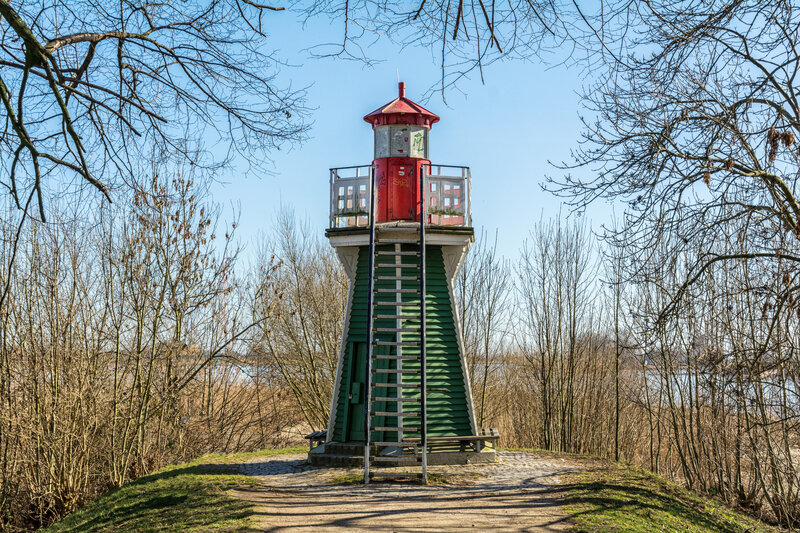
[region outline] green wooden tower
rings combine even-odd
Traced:
[[[469,210],[470,173],[468,168],[431,164],[428,155],[428,134],[438,117],[405,97],[402,82],[396,99],[363,118],[374,126],[375,158],[372,165],[331,169],[331,224],[326,233],[350,280],[348,303],[325,444],[308,455],[317,464],[364,461],[366,482],[378,476],[420,476],[426,481],[427,464],[446,464],[494,460],[494,451],[484,443],[496,441],[497,433],[476,427],[453,282],[474,237]],[[402,472],[381,467],[405,466]]]

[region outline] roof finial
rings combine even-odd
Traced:
[[[405,83],[403,82],[399,82],[398,85],[399,93],[399,97],[401,98],[405,97]]]

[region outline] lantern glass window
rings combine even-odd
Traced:
[[[392,125],[390,126],[379,126],[374,129],[374,148],[375,158],[394,157],[428,158],[428,128],[409,125]]]
[[[404,125],[402,126],[390,126],[389,140],[390,144],[390,156],[395,156],[408,157],[409,153],[409,126]]]
[[[374,128],[374,135],[375,159],[389,157],[389,126],[383,126]]]

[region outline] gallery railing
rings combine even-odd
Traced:
[[[422,171],[425,184],[426,217],[429,225],[448,226],[471,226],[470,192],[471,176],[469,167],[442,165],[424,165]],[[330,168],[330,228],[349,228],[368,227],[371,174],[374,170],[372,165]]]

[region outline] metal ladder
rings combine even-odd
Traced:
[[[376,478],[417,478],[423,483],[427,483],[426,319],[425,290],[425,223],[420,223],[418,228],[400,227],[375,228],[375,178],[371,174],[368,301],[367,310],[367,356],[365,416],[364,483]],[[414,472],[386,472],[374,467],[389,464],[414,468]],[[424,198],[425,171],[420,175],[420,198]],[[425,221],[425,201],[420,201],[420,220]],[[372,441],[372,432],[382,432],[385,437],[380,440]],[[414,348],[415,354],[403,354],[404,348]],[[416,238],[407,238],[410,231],[416,233]],[[396,436],[388,439],[387,434]]]

